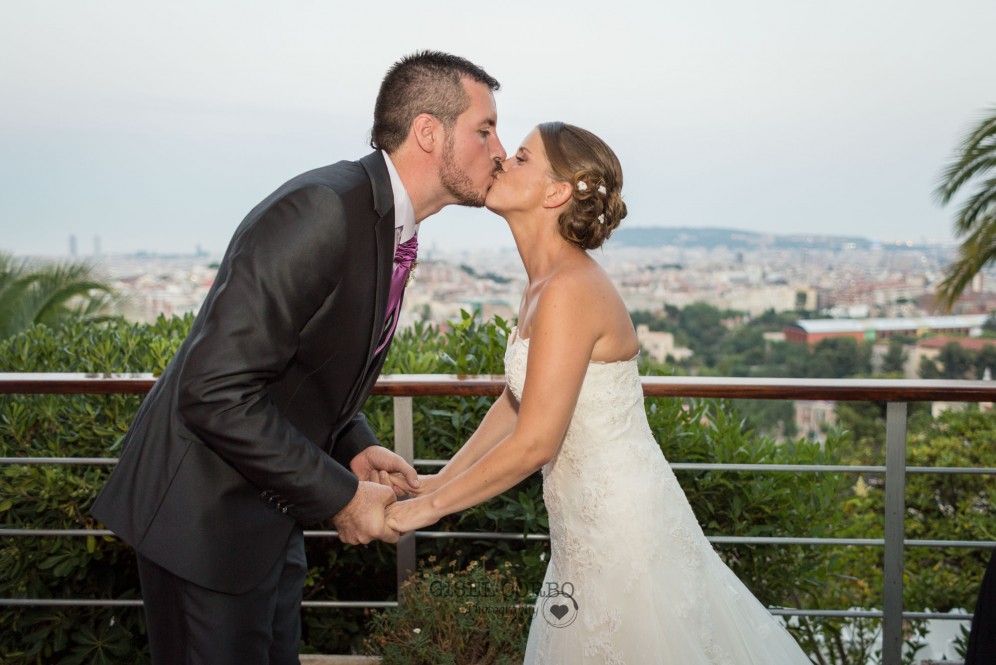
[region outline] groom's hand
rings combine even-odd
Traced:
[[[366,448],[352,459],[350,463],[351,471],[362,481],[368,481],[378,483],[392,488],[397,497],[415,493],[419,486],[418,474],[413,467],[397,454],[381,446],[375,445]]]
[[[338,532],[339,540],[350,545],[368,544],[374,540],[382,540],[389,543],[396,543],[400,536],[398,532],[388,527],[385,520],[386,507],[398,500],[390,488],[376,483],[361,480],[353,499],[341,510],[333,516],[333,522]]]

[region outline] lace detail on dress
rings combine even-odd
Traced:
[[[587,486],[582,489],[582,496],[581,517],[587,521],[593,523],[597,523],[602,513],[602,500],[607,492],[607,483],[597,483],[590,486]]]
[[[705,646],[705,651],[710,663],[714,663],[716,665],[735,665],[734,662],[723,648],[713,642]],[[711,635],[703,635],[703,640],[711,639]]]
[[[692,532],[687,525],[679,524],[671,529],[670,534],[678,547],[671,553],[675,558],[677,563],[691,569],[697,569],[702,565],[701,548],[695,539]]]

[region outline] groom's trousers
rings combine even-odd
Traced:
[[[303,532],[297,527],[289,538],[285,556],[279,559],[260,584],[246,593],[233,595],[207,589],[180,578],[140,555],[138,561],[148,635],[153,665],[298,665],[301,628],[300,612],[303,586],[307,571]]]

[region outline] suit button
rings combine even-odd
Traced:
[[[288,512],[288,508],[285,506],[281,508],[281,512],[285,514]]]

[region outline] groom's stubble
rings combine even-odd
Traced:
[[[457,165],[455,157],[455,135],[452,131],[447,133],[447,137],[443,152],[439,174],[441,183],[448,193],[453,196],[458,205],[473,207],[484,207],[487,191],[478,191],[475,187],[473,182],[466,172]],[[496,162],[495,174],[501,169],[500,162]]]

